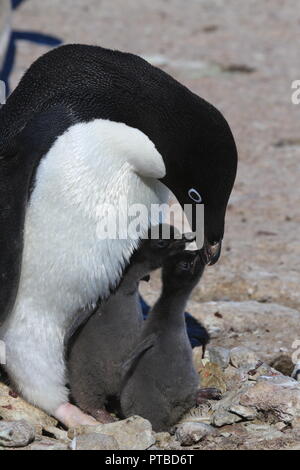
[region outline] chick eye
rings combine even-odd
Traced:
[[[192,188],[190,188],[188,192],[188,196],[195,202],[199,203],[202,202],[202,198],[198,191],[196,189]]]

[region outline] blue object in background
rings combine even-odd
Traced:
[[[2,69],[0,71],[0,80],[4,81],[6,86],[7,96],[10,92],[9,82],[9,78],[13,68],[15,60],[16,52],[16,45],[18,40],[23,40],[31,42],[35,44],[43,45],[53,47],[60,45],[63,42],[57,37],[40,33],[23,31],[12,31]],[[15,9],[22,3],[27,0],[12,0],[12,8]]]
[[[15,9],[22,3],[23,3],[24,0],[11,0],[13,10],[14,9]]]

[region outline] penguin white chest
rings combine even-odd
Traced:
[[[139,241],[131,238],[115,239],[108,236],[103,239],[103,226],[107,221],[107,208],[115,208],[118,215],[123,214],[125,209],[124,200],[128,206],[139,202],[150,213],[151,205],[166,202],[168,195],[167,188],[157,180],[165,175],[165,168],[162,158],[146,135],[139,131],[124,124],[105,120],[95,120],[91,122],[76,124],[59,137],[41,162],[37,171],[36,180],[27,211],[25,223],[23,259],[19,290],[14,310],[15,315],[25,317],[28,311],[38,311],[44,315],[57,313],[61,326],[67,327],[71,315],[88,305],[92,305],[101,297],[107,296],[110,289],[117,284],[122,274],[124,266]],[[150,220],[144,220],[140,231],[146,231]],[[127,222],[123,217],[122,224]]]

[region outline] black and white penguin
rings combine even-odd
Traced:
[[[204,264],[201,251],[182,251],[166,258],[163,265],[162,274],[162,292],[145,322],[139,342],[127,363],[127,371],[123,380],[120,402],[122,415],[126,417],[133,415],[139,415],[149,420],[155,431],[168,431],[172,425],[176,424],[184,413],[197,404],[198,400],[208,396],[219,398],[219,392],[215,389],[199,389],[199,376],[195,369],[193,362],[192,349],[186,330],[184,313],[186,305],[192,291],[199,281],[205,268]]]
[[[144,322],[139,296],[139,282],[154,270],[160,268],[166,258],[184,250],[187,240],[183,238],[171,238],[167,239],[148,239],[143,241],[138,249],[131,258],[129,266],[125,270],[122,280],[116,291],[109,297],[107,301],[102,303],[92,316],[75,334],[71,339],[69,346],[68,359],[68,369],[69,383],[73,400],[82,410],[90,414],[99,420],[109,419],[110,415],[105,414],[105,408],[112,403],[118,403],[120,395],[123,373],[123,365],[131,352],[132,353],[140,338]]]
[[[228,124],[220,112],[165,73],[135,55],[84,45],[67,45],[56,49],[39,58],[29,69],[16,89],[0,109],[0,306],[1,338],[6,344],[7,371],[12,381],[26,399],[50,413],[67,425],[92,421],[68,404],[65,372],[64,337],[77,312],[95,305],[99,298],[104,299],[119,282],[132,253],[138,243],[138,239],[100,239],[99,234],[103,224],[104,208],[107,204],[116,205],[124,195],[128,204],[139,203],[149,210],[152,204],[167,201],[167,188],[173,192],[181,205],[203,203],[205,216],[205,247],[208,263],[213,264],[218,258],[224,231],[225,212],[236,174],[237,154],[235,143]],[[150,221],[145,220],[140,232],[147,231]]]

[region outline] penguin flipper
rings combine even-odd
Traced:
[[[123,372],[124,381],[125,383],[136,367],[139,361],[144,354],[156,344],[157,338],[157,334],[153,333],[144,338],[141,342],[140,341],[137,345],[126,360],[124,361],[122,366]]]
[[[59,105],[48,110],[34,114],[33,118],[24,127],[17,136],[13,138],[7,147],[8,150],[0,155],[0,326],[2,325],[13,307],[17,294],[21,270],[21,264],[23,248],[23,233],[26,210],[35,173],[41,159],[47,152],[57,136],[62,133],[71,123],[72,119],[68,110]],[[5,111],[5,106],[0,111]]]

